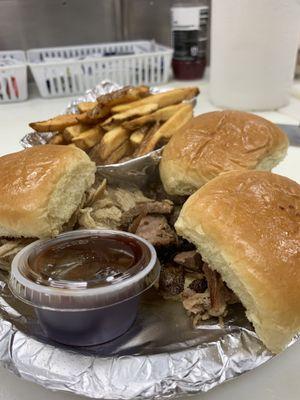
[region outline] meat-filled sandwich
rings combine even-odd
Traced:
[[[263,171],[232,171],[221,175],[212,180],[191,196],[185,203],[175,224],[177,233],[195,245],[204,262],[206,276],[216,273],[225,284],[219,286],[216,280],[208,281],[210,296],[213,290],[224,290],[224,285],[233,291],[245,308],[247,317],[252,323],[258,336],[272,352],[276,353],[283,349],[300,329],[300,185],[285,177]],[[202,301],[207,301],[203,296]],[[199,295],[197,301],[201,301]]]
[[[1,238],[0,257],[9,261],[12,256],[32,239],[52,237],[65,230],[68,225],[72,223],[72,217],[83,201],[86,191],[91,187],[95,180],[95,165],[83,150],[70,146],[47,145],[30,148],[19,152],[6,155],[0,158],[1,179],[0,186],[0,234]]]
[[[175,133],[165,147],[160,165],[160,174],[163,185],[167,193],[171,195],[190,195],[206,183],[223,172],[234,170],[270,170],[274,167],[285,157],[288,146],[288,139],[284,132],[277,126],[261,117],[244,112],[227,110],[207,113],[198,116],[192,119]]]

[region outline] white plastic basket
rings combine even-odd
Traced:
[[[42,97],[48,97],[65,96],[82,93],[105,79],[113,81],[122,85],[137,85],[142,84],[153,85],[165,82],[168,80],[172,55],[172,49],[158,44],[152,41],[133,41],[125,42],[78,46],[32,49],[27,52],[28,62]]]
[[[25,52],[21,51],[0,51],[0,65],[2,60],[13,60],[19,62],[15,64],[0,66],[0,103],[22,101],[28,98],[27,73],[27,68],[26,61]]]

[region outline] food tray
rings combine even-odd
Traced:
[[[212,321],[204,323],[197,329],[193,330],[181,304],[173,301],[164,301],[153,290],[143,297],[137,320],[127,333],[120,338],[102,345],[83,348],[74,348],[51,342],[44,336],[38,325],[32,308],[13,298],[7,287],[7,277],[0,275],[0,363],[23,378],[41,385],[49,389],[66,391],[98,399],[123,400],[163,398],[187,394],[194,394],[207,391],[225,381],[257,367],[273,357],[255,335],[240,306],[234,307],[226,318],[224,327]]]
[[[21,51],[0,51],[0,103],[13,102],[21,101],[26,100],[28,96],[27,75],[27,67],[26,63],[25,52]],[[6,65],[6,61],[11,61],[11,63]]]
[[[144,295],[136,322],[124,336],[103,345],[83,348],[74,348],[60,345],[49,341],[41,332],[32,308],[13,298],[7,287],[7,276],[0,272],[0,363],[26,379],[50,389],[66,391],[98,399],[123,400],[139,400],[168,398],[205,392],[226,381],[258,367],[273,357],[256,335],[240,304],[232,305],[222,324],[215,320],[203,321],[197,329],[193,328],[190,320],[179,302],[163,300],[154,289]],[[156,179],[161,150],[159,150],[121,164],[98,167],[97,174],[108,179],[108,184],[121,182],[129,185],[133,182],[140,187],[149,179]],[[75,112],[79,101],[94,101],[98,96],[119,88],[115,83],[104,81],[67,106],[67,113]],[[48,143],[49,133],[30,133],[22,139],[22,146],[27,147]]]
[[[42,97],[68,96],[81,93],[104,79],[108,79],[122,85],[136,85],[145,84],[150,85],[163,83],[168,80],[172,55],[172,49],[152,41],[132,41],[124,42],[91,45],[32,49],[26,52],[30,68]]]

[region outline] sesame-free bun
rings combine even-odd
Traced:
[[[275,166],[285,157],[288,146],[288,139],[284,132],[274,124],[256,115],[244,112],[227,110],[205,113],[194,118],[176,132],[165,147],[160,165],[160,176],[166,192],[172,195],[190,195],[206,183],[224,171],[247,169],[270,170]]]
[[[196,192],[185,202],[175,226],[177,233],[193,243],[211,268],[219,272],[229,288],[233,290],[244,305],[248,319],[253,323],[257,335],[272,352],[276,353],[282,350],[300,330],[300,185],[290,179],[264,171],[233,171],[221,175],[212,180]]]
[[[51,237],[61,232],[63,225],[68,222],[70,218],[79,205],[85,192],[94,183],[96,166],[82,150],[70,146],[48,145],[41,145],[0,157],[0,168],[1,172],[0,189],[0,236],[11,237],[35,237],[40,238]]]

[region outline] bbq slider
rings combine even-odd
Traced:
[[[177,131],[172,137],[164,149],[160,166],[160,174],[163,185],[167,193],[171,195],[190,195],[206,183],[223,172],[234,170],[270,170],[274,167],[285,157],[288,146],[288,139],[284,132],[277,126],[261,117],[244,112],[227,110],[207,113],[198,116],[192,119]]]
[[[0,158],[1,179],[0,186],[1,195],[0,200],[0,236],[11,238],[38,238],[53,237],[64,230],[64,225],[68,224],[73,214],[81,204],[84,194],[94,183],[96,166],[83,151],[77,148],[69,146],[48,145],[29,148],[19,152],[6,155]]]
[[[300,185],[285,177],[263,171],[231,171],[223,174],[212,180],[196,192],[185,202],[175,226],[177,233],[195,245],[202,258],[208,265],[210,269],[219,273],[228,288],[232,290],[246,309],[246,315],[253,325],[258,336],[264,343],[268,349],[275,353],[281,351],[300,330]]]

